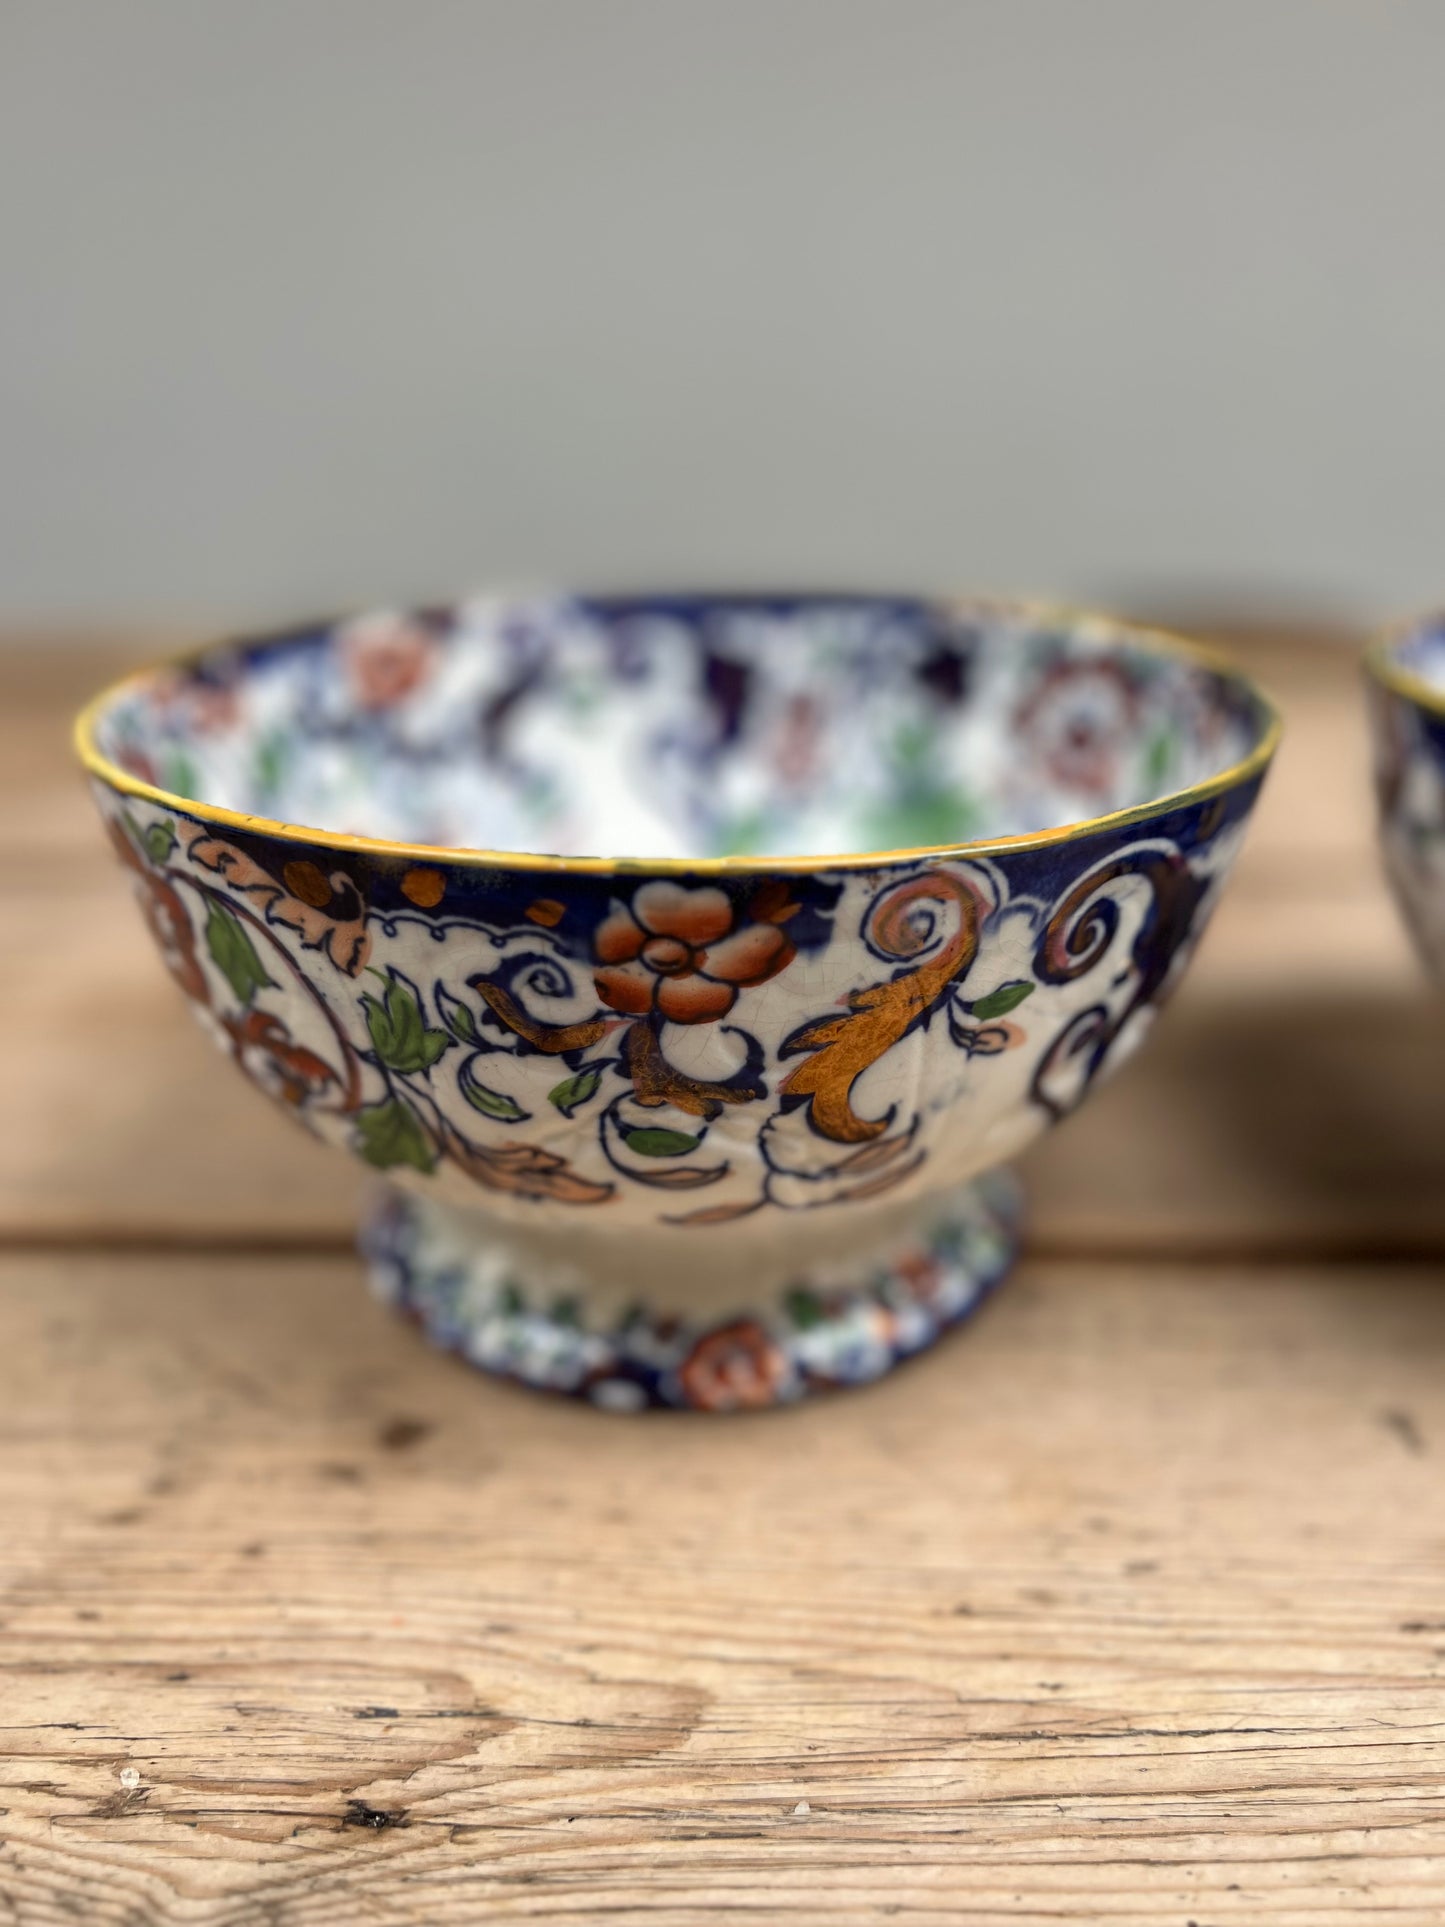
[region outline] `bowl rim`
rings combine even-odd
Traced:
[[[398,862],[517,872],[729,877],[876,870],[923,860],[971,859],[1041,849],[1138,823],[1222,794],[1266,771],[1280,743],[1284,720],[1276,703],[1227,651],[1165,628],[1062,600],[973,594],[910,594],[862,591],[670,590],[659,588],[626,595],[572,591],[581,601],[696,599],[706,600],[910,602],[924,608],[976,611],[1074,629],[1093,623],[1148,654],[1186,661],[1224,677],[1248,698],[1261,729],[1248,754],[1202,781],[1137,804],[1031,832],[951,843],[816,855],[732,854],[710,857],[563,856],[539,852],[427,844],[326,830],[204,803],[137,778],[103,754],[95,738],[98,721],[114,700],[163,672],[191,667],[221,649],[278,647],[311,627],[331,629],[377,611],[364,609],[252,635],[227,633],[164,656],[109,682],[80,709],[71,732],[74,750],[85,771],[119,793],[152,802],[199,821],[259,836]]]
[[[1366,647],[1363,662],[1367,674],[1388,691],[1435,715],[1445,716],[1445,687],[1437,687],[1401,664],[1396,656],[1400,646],[1428,625],[1445,626],[1445,608],[1435,605],[1407,616],[1395,618],[1376,631]]]

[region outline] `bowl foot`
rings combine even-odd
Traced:
[[[831,1265],[825,1278],[803,1275],[765,1301],[736,1303],[725,1316],[687,1317],[641,1300],[622,1306],[603,1297],[590,1305],[584,1278],[559,1291],[557,1277],[530,1278],[501,1241],[487,1238],[471,1215],[401,1191],[383,1192],[363,1228],[361,1244],[375,1292],[421,1325],[433,1342],[493,1374],[621,1412],[656,1407],[724,1412],[789,1404],[816,1393],[873,1381],[930,1346],[945,1330],[967,1317],[1002,1279],[1017,1251],[1020,1193],[1010,1173],[995,1171],[948,1195],[887,1251],[843,1276]]]

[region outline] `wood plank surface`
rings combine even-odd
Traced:
[[[1445,1276],[1438,1267],[1232,1268],[1032,1264],[967,1331],[880,1387],[785,1414],[718,1425],[670,1416],[621,1421],[491,1384],[433,1353],[364,1297],[350,1260],[12,1258],[0,1264],[0,1496],[7,1524],[0,1685],[4,1919],[117,1927],[430,1927],[486,1919],[685,1924],[705,1917],[1030,1926],[1066,1920],[1436,1927],[1445,1911]]]
[[[1353,649],[1253,631],[1233,641],[1286,704],[1291,731],[1233,886],[1187,986],[1139,1058],[1029,1158],[1033,1255],[973,1325],[882,1385],[786,1413],[725,1421],[613,1418],[495,1385],[438,1355],[368,1299],[349,1245],[356,1177],[273,1114],[192,1030],[109,860],[65,744],[68,711],[146,639],[0,651],[0,872],[7,1083],[0,1146],[0,1927],[439,1927],[505,1920],[685,1927],[702,1920],[1033,1927],[1109,1920],[1158,1927],[1439,1927],[1445,1901],[1445,1010],[1426,991],[1378,877]]]

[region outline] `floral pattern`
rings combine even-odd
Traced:
[[[238,1015],[224,1014],[220,1022],[231,1040],[235,1059],[255,1084],[294,1108],[302,1107],[338,1083],[338,1073],[316,1053],[293,1042],[284,1021],[270,1013],[251,1008]]]
[[[347,625],[338,638],[347,681],[361,712],[383,715],[395,709],[424,684],[431,674],[437,646],[427,626],[417,617],[370,616]]]
[[[975,1312],[1006,1273],[1015,1247],[1019,1209],[1018,1187],[1004,1174],[994,1174],[969,1188],[884,1263],[864,1264],[820,1292],[804,1279],[781,1291],[767,1315],[709,1323],[633,1304],[611,1322],[589,1322],[580,1316],[574,1278],[565,1272],[551,1280],[534,1261],[514,1270],[497,1247],[479,1246],[469,1225],[444,1206],[397,1193],[381,1201],[370,1217],[362,1239],[377,1294],[416,1321],[440,1348],[458,1353],[483,1370],[620,1413],[655,1407],[714,1413],[755,1411],[879,1379]]]
[[[618,904],[596,929],[593,948],[599,966],[593,978],[600,1000],[614,1011],[684,1024],[713,1023],[731,1012],[741,988],[764,983],[784,969],[795,954],[779,923],[797,908],[780,897],[763,907],[752,906],[757,920],[735,926],[734,910],[725,892],[713,886],[686,886],[658,878],[639,887],[629,904]]]
[[[1019,705],[1016,722],[1019,738],[1043,764],[1055,786],[1102,800],[1114,795],[1120,784],[1120,761],[1132,752],[1137,736],[1142,693],[1127,663],[1112,657],[1093,659],[1062,656],[1045,666]]]
[[[473,600],[450,610],[382,613],[208,655],[190,671],[163,672],[121,693],[97,723],[104,753],[144,781],[235,811],[414,843],[578,855],[684,858],[767,852],[793,856],[948,845],[1079,821],[1197,783],[1243,758],[1258,729],[1247,694],[1215,669],[1107,620],[985,603],[858,597]]]
[[[96,798],[172,977],[231,1060],[293,1118],[402,1188],[369,1236],[387,1290],[481,1363],[618,1402],[742,1410],[877,1373],[962,1315],[996,1274],[1002,1219],[968,1187],[1079,1102],[1137,1043],[1178,980],[1237,852],[1266,757],[1207,788],[1065,837],[834,861],[660,867],[640,859],[609,866],[499,859],[273,827],[98,777]],[[125,691],[99,716],[99,739],[117,750],[137,718],[186,717],[184,738],[153,730],[138,746],[151,765],[250,755],[257,732],[272,744],[270,775],[250,774],[244,800],[258,805],[266,782],[316,782],[366,738],[382,784],[416,774],[414,833],[429,828],[431,731],[456,710],[457,620],[441,612],[233,654]],[[990,714],[1028,753],[994,759],[997,808],[1011,784],[1036,784],[1007,827],[1023,827],[1045,793],[1109,800],[1138,779],[1133,734],[1181,709],[1175,737],[1225,755],[1263,740],[1269,716],[1248,690],[1211,671],[1160,683],[1144,645],[1082,631],[1030,630],[1035,691]],[[817,783],[824,699],[787,682],[812,673],[821,633],[857,668],[881,632],[891,635],[940,713],[998,672],[975,612],[920,615],[918,605],[866,604],[809,631],[793,664],[777,611],[761,627],[782,697],[768,740],[787,740],[779,785]],[[737,608],[718,627],[697,619],[695,656],[674,662],[675,734],[697,754],[684,667],[700,667],[730,810],[775,780],[754,764]],[[555,635],[526,607],[497,629],[507,674],[472,743],[480,781],[526,785],[525,691],[550,672]],[[539,1234],[574,1244],[585,1262],[569,1320],[530,1283],[536,1252],[483,1283],[445,1213],[482,1210],[498,1250]],[[586,1254],[634,1254],[643,1271],[675,1244],[681,1303],[642,1285],[627,1335],[588,1308]],[[608,690],[662,672],[639,607],[609,617]],[[904,1238],[859,1275],[881,1204],[971,1227],[951,1244]],[[939,803],[961,780],[950,754],[914,749],[898,793]],[[731,1306],[703,1322],[688,1309],[703,1286]],[[595,671],[590,633],[574,652],[583,696]],[[873,723],[893,729],[886,675]],[[273,651],[312,677],[274,676]],[[1085,690],[1088,728],[1066,722]]]

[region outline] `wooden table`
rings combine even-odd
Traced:
[[[614,1420],[489,1383],[428,1349],[367,1298],[349,1246],[354,1174],[283,1127],[191,1030],[103,848],[63,740],[66,713],[116,651],[18,646],[0,658],[4,1102],[0,1109],[1,1922],[119,1927],[446,1927],[453,1922],[969,1922],[1439,1926],[1445,1901],[1445,1018],[1419,978],[1376,876],[1353,662],[1345,650],[1253,635],[1247,649],[1287,706],[1293,728],[1240,872],[1186,990],[1143,1055],[1033,1157],[1030,1255],[978,1324],[880,1387],[774,1417]]]

